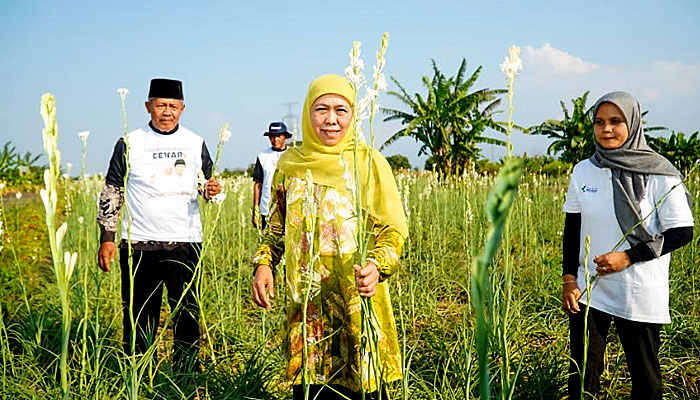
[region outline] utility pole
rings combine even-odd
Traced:
[[[291,127],[293,134],[292,142],[291,147],[295,147],[298,139],[298,116],[293,111],[292,107],[299,103],[295,101],[293,102],[285,102],[281,104],[287,107],[287,112],[282,118],[282,120],[286,125]]]

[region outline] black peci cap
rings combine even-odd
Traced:
[[[184,101],[184,98],[182,86],[182,82],[178,80],[159,78],[155,78],[151,80],[149,89],[148,98],[164,98],[182,100]]]

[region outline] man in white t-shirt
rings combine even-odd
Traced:
[[[144,353],[154,343],[160,320],[161,302],[163,287],[167,289],[169,305],[174,312],[174,370],[185,373],[198,370],[199,310],[193,279],[198,265],[202,239],[202,229],[197,198],[201,195],[207,200],[219,193],[221,187],[212,177],[212,162],[205,143],[201,137],[179,124],[179,119],[185,107],[181,81],[158,78],[151,80],[146,108],[150,116],[150,123],[118,140],[111,158],[105,184],[101,194],[97,218],[101,233],[98,262],[101,269],[108,273],[116,252],[115,239],[120,211],[126,200],[128,213],[122,220],[120,255],[123,311],[124,349],[127,354]]]
[[[264,136],[268,136],[271,147],[258,154],[253,174],[254,186],[253,200],[252,221],[254,227],[258,228],[257,213],[256,211],[259,207],[259,213],[261,217],[260,224],[260,229],[265,229],[267,222],[267,218],[269,211],[271,196],[271,185],[273,176],[276,169],[277,163],[282,154],[286,149],[286,141],[292,136],[288,131],[286,125],[282,122],[272,122]]]

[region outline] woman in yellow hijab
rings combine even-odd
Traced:
[[[321,390],[319,398],[360,398],[360,392],[373,393],[364,397],[370,399],[377,395],[376,379],[367,374],[371,367],[361,348],[361,296],[371,298],[377,317],[378,350],[383,383],[401,379],[401,363],[396,328],[386,279],[396,271],[403,243],[408,234],[407,224],[394,178],[388,163],[380,153],[361,143],[354,149],[353,104],[356,92],[345,78],[335,75],[324,75],[311,82],[304,105],[302,120],[303,143],[301,147],[290,149],[280,158],[272,186],[272,205],[269,221],[261,244],[254,256],[255,275],[253,283],[253,300],[262,307],[270,310],[274,293],[273,273],[282,256],[286,261],[282,274],[285,287],[286,313],[287,319],[284,351],[288,364],[285,374],[293,386],[294,399],[303,398],[303,378],[310,386],[311,399]],[[353,172],[355,155],[362,185],[361,206],[369,215],[366,229],[370,233],[367,262],[364,266],[356,265],[358,248],[357,243],[358,219],[355,214],[353,184],[347,184],[341,157]],[[313,182],[306,177],[309,171]]]

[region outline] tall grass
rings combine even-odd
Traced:
[[[410,230],[399,272],[392,278],[391,286],[404,354],[405,380],[388,390],[392,398],[445,400],[479,398],[479,374],[470,260],[483,249],[488,222],[484,207],[496,178],[472,174],[440,182],[434,174],[421,172],[396,176],[407,208]],[[222,204],[202,207],[203,224],[212,241],[202,252],[201,310],[207,329],[200,356],[204,370],[202,381],[209,399],[244,398],[284,399],[288,389],[283,383],[280,329],[285,318],[280,308],[266,314],[266,336],[260,333],[261,315],[252,303],[249,290],[253,270],[248,261],[259,238],[248,222],[252,200],[251,178],[241,177],[222,182],[227,196]],[[568,186],[566,177],[552,179],[537,175],[523,176],[511,212],[512,261],[516,271],[513,275],[512,325],[509,332],[513,365],[523,365],[513,385],[515,399],[558,399],[564,397],[568,366],[568,324],[559,299],[563,194]],[[62,314],[57,288],[52,277],[50,256],[44,243],[23,235],[31,231],[32,215],[43,215],[40,201],[3,207],[4,248],[0,253],[1,303],[0,348],[3,395],[7,398],[56,398],[61,396],[60,376],[55,371],[61,349]],[[127,398],[122,379],[121,310],[119,274],[101,274],[94,262],[98,244],[95,224],[96,206],[95,198],[103,183],[100,176],[65,182],[73,211],[65,217],[71,228],[65,238],[65,246],[79,253],[69,293],[72,320],[66,369],[73,398],[118,399]],[[662,330],[661,366],[668,398],[691,399],[700,396],[700,323],[700,251],[696,241],[672,254],[671,295],[672,323]],[[150,385],[139,388],[138,399],[182,399],[188,394],[177,392],[169,362],[171,326],[161,326],[164,334],[158,356],[159,371]],[[613,341],[609,346],[601,398],[614,399],[631,389],[621,347]],[[491,395],[499,394],[499,349],[490,349],[488,369],[492,378]],[[700,177],[696,174],[686,180],[689,189],[695,196],[700,190]],[[502,266],[503,256],[495,254],[493,268]],[[77,219],[84,216],[83,229]],[[66,209],[59,203],[59,215]]]

